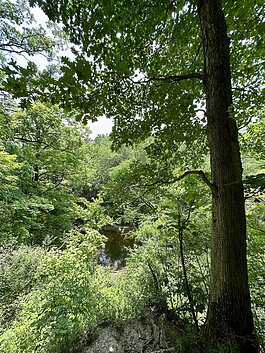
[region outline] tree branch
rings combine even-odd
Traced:
[[[145,77],[141,79],[136,81],[130,76],[123,76],[123,78],[129,79],[132,83],[137,84],[144,84],[149,83],[153,81],[165,81],[173,83],[185,80],[192,79],[197,79],[204,80],[204,75],[200,73],[189,73],[191,74],[176,75],[152,77]]]
[[[143,194],[140,196],[142,197],[150,191],[156,188],[156,186],[169,185],[179,181],[190,175],[199,175],[209,188],[211,189],[212,193],[216,193],[217,191],[217,186],[208,179],[205,174],[202,170],[189,170],[191,171],[187,171],[178,177],[169,179],[167,180],[160,179],[156,180],[152,183],[148,184],[143,184],[137,183],[129,186],[129,189],[136,188],[147,188]]]
[[[190,175],[199,175],[204,182],[206,183],[213,193],[216,193],[217,189],[217,186],[210,181],[206,176],[204,172],[201,170],[189,170],[191,171],[187,171],[180,176],[171,180],[171,182],[176,182],[181,180]]]
[[[170,81],[174,83],[177,82],[184,80],[191,79],[198,79],[202,80],[204,79],[204,75],[200,73],[189,73],[191,74],[177,75],[173,75],[165,77],[151,77],[150,76],[149,81]]]
[[[33,140],[22,137],[16,136],[15,135],[14,140],[18,140],[23,142],[32,143],[36,143],[40,144],[43,143],[39,140]]]
[[[195,203],[195,199],[193,199],[189,206],[188,213],[188,214],[185,220],[181,222],[182,224],[182,225],[183,230],[185,225],[189,220],[190,218],[193,205]]]
[[[200,51],[203,45],[203,42],[201,41],[198,47],[197,52],[193,60],[188,69],[192,69],[191,68],[198,58]]]
[[[51,187],[42,192],[41,195],[42,195],[58,187],[63,182],[64,178],[64,173],[63,173],[60,180],[55,184]]]

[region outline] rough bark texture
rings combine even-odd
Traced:
[[[232,98],[229,49],[229,42],[225,20],[221,5],[218,0],[198,0],[198,10],[202,33],[204,50],[205,82],[207,121],[207,132],[210,149],[211,159],[212,182],[216,186],[212,196],[213,204],[212,239],[211,279],[209,305],[205,333],[208,338],[220,341],[227,341],[229,337],[233,337],[239,347],[236,351],[244,353],[250,353],[259,351],[253,335],[254,328],[250,303],[250,297],[248,283],[246,252],[246,228],[244,199],[242,179],[242,170],[236,123],[231,117]]]

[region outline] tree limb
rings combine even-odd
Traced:
[[[163,77],[151,77],[150,76],[149,81],[167,81],[176,82],[189,79],[198,79],[202,80],[204,79],[204,75],[200,73],[189,73],[191,74],[178,75],[174,75]]]
[[[123,76],[123,78],[129,79],[132,83],[137,84],[144,84],[149,83],[153,81],[165,81],[173,83],[185,80],[192,79],[197,79],[204,80],[204,75],[200,73],[189,73],[191,74],[175,75],[166,76],[150,77],[145,77],[139,80],[135,81],[132,77],[128,76]]]
[[[199,175],[201,178],[207,185],[211,190],[214,193],[216,193],[217,189],[217,186],[210,181],[206,176],[204,172],[201,170],[189,170],[191,171],[187,171],[180,176],[171,180],[171,182],[176,182],[181,180],[190,175]]]
[[[167,180],[160,179],[156,180],[152,183],[148,184],[145,184],[137,183],[129,186],[128,189],[139,188],[147,188],[141,196],[142,197],[146,194],[152,190],[153,190],[158,186],[169,185],[179,181],[190,175],[199,175],[201,178],[211,190],[213,194],[217,194],[217,186],[208,179],[205,174],[202,170],[189,170],[191,171],[187,171],[178,177],[169,179]]]

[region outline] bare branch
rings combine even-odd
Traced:
[[[18,54],[20,55],[24,53],[30,56],[38,54],[42,55],[47,58],[49,57],[44,53],[52,49],[53,45],[53,43],[47,44],[49,43],[40,43],[37,45],[33,47],[28,43],[26,42],[35,37],[44,38],[45,40],[45,34],[40,33],[36,33],[36,34],[25,35],[18,39],[16,38],[11,38],[5,43],[0,43],[0,50],[3,51]]]
[[[248,227],[254,230],[261,232],[261,233],[265,234],[265,230],[257,227],[254,227],[248,224]]]
[[[144,204],[155,211],[156,211],[156,207],[150,202],[145,199],[141,194],[139,197],[139,198]]]
[[[30,50],[32,49],[23,48],[18,45],[14,44],[10,45],[0,45],[0,51],[3,51],[20,55],[24,57],[28,62],[30,60],[23,54],[26,54],[30,56],[37,55],[41,55],[47,59],[49,59],[49,57],[43,52],[47,50],[52,48],[48,48],[46,49],[41,47]]]
[[[165,353],[174,352],[176,348],[172,347],[168,348],[160,349],[158,350],[152,352],[154,353]]]
[[[155,286],[157,290],[160,290],[159,282],[155,273],[151,265],[149,260],[147,258],[146,262],[147,260],[147,264],[149,268],[153,278]]]

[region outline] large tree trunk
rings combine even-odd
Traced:
[[[237,351],[247,353],[257,352],[258,348],[253,335],[254,328],[250,302],[250,298],[248,282],[246,252],[246,226],[243,187],[242,180],[242,170],[236,123],[232,117],[232,97],[229,50],[229,42],[225,20],[221,5],[218,0],[198,0],[198,10],[203,38],[205,81],[207,124],[207,134],[210,148],[212,180],[215,187],[212,197],[212,246],[210,294],[208,312],[205,328],[205,336],[213,341],[225,341],[234,340],[238,346]]]

